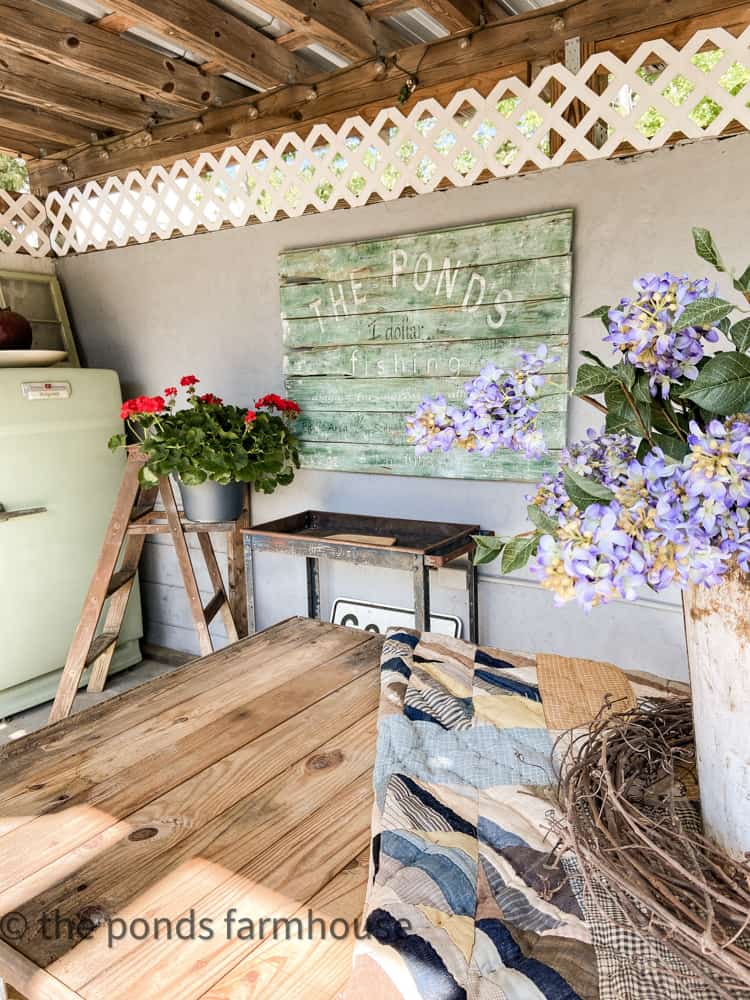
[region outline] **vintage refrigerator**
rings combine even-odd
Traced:
[[[111,435],[122,430],[119,414],[121,397],[117,374],[109,370],[58,368],[0,368],[0,501],[5,511],[0,510],[0,719],[53,698],[123,474],[124,452],[112,454],[106,444]],[[141,612],[137,586],[133,590],[111,671],[133,665],[140,660]],[[42,506],[46,512],[9,517],[3,515]]]

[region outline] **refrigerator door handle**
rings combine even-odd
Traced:
[[[7,511],[2,503],[0,503],[0,523],[16,518],[40,513],[47,512],[47,507],[36,507]]]

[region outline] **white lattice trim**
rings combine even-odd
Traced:
[[[625,64],[611,52],[593,54],[576,75],[558,64],[544,69],[529,87],[516,78],[503,80],[486,99],[473,90],[460,91],[445,108],[432,98],[419,102],[406,116],[395,108],[382,110],[371,124],[352,116],[335,132],[326,125],[315,126],[304,140],[291,132],[273,146],[263,139],[253,143],[246,154],[233,146],[218,156],[203,153],[193,165],[182,159],[169,169],[157,166],[144,175],[139,172],[49,195],[46,209],[53,224],[50,239],[57,255],[191,233],[202,227],[209,230],[275,219],[279,213],[295,217],[309,210],[326,211],[343,202],[352,207],[364,204],[374,194],[387,201],[399,198],[407,187],[419,193],[433,191],[446,180],[456,186],[471,186],[481,175],[512,176],[531,164],[542,169],[561,165],[573,157],[589,160],[605,158],[628,146],[636,151],[655,150],[680,134],[692,139],[717,136],[733,121],[750,129],[750,27],[737,39],[721,28],[698,32],[680,51],[661,39],[643,44]],[[578,124],[570,124],[565,115],[575,100]],[[643,78],[644,67],[666,67]]]
[[[49,228],[45,204],[33,195],[28,193],[17,194],[0,189],[0,254],[26,254],[36,257],[44,257],[52,253],[48,234]]]

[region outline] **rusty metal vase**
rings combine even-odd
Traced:
[[[709,588],[692,586],[682,595],[691,685],[702,815],[706,834],[739,859],[750,853],[750,574],[744,573],[735,564],[719,585]]]

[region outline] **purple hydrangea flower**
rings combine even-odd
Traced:
[[[539,407],[533,401],[546,381],[542,371],[548,360],[546,346],[542,345],[534,354],[521,353],[521,365],[514,371],[506,372],[494,365],[486,365],[477,377],[466,383],[465,409],[448,406],[444,397],[423,400],[414,415],[407,417],[407,434],[418,455],[438,449],[447,451],[454,445],[485,458],[501,448],[520,452],[530,459],[539,459],[547,450],[543,435],[538,427]]]
[[[581,512],[567,497],[562,469],[556,476],[546,476],[530,500],[555,521],[556,531],[543,537],[529,569],[544,587],[552,591],[558,604],[574,599],[586,610],[614,599],[633,600],[645,584],[658,592],[674,584],[683,588],[691,584],[711,586],[719,582],[734,558],[744,572],[750,572],[750,417],[744,416],[712,421],[705,430],[693,423],[689,439],[690,451],[682,462],[673,461],[656,448],[639,460],[634,457],[634,441],[589,430],[587,439],[566,451],[562,464],[609,488],[615,497],[609,504],[594,503]]]
[[[671,383],[683,378],[694,380],[698,374],[697,364],[703,358],[705,342],[713,343],[719,339],[719,331],[714,327],[687,327],[675,332],[674,325],[688,304],[713,294],[707,279],[691,280],[685,275],[679,277],[666,272],[660,275],[649,274],[633,283],[637,294],[634,298],[623,298],[617,306],[609,311],[609,333],[603,338],[624,355],[632,365],[648,373],[651,393],[654,397],[660,392],[664,399],[669,395]]]

